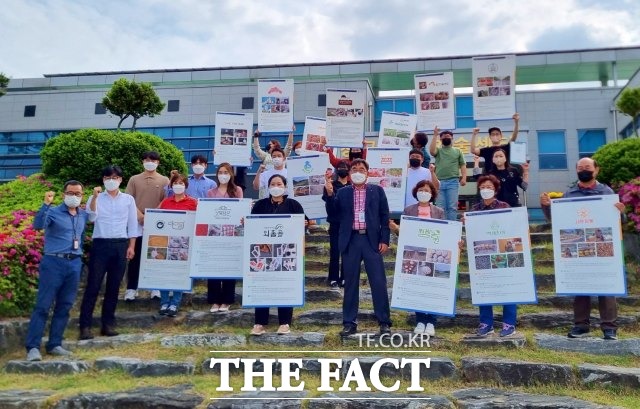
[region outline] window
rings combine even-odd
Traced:
[[[606,143],[606,133],[604,129],[579,129],[578,132],[579,158],[587,157],[591,157],[598,148]]]
[[[178,100],[169,100],[168,103],[167,108],[167,112],[178,112],[179,110],[180,105],[180,101]]]
[[[455,99],[455,108],[456,124],[456,128],[476,128],[476,122],[473,117],[473,98],[470,96],[456,96]]]
[[[318,107],[325,107],[326,105],[326,94],[319,94],[318,96],[317,103]]]
[[[254,98],[252,97],[243,97],[242,100],[242,109],[253,109],[254,107]]]
[[[35,117],[36,110],[36,106],[34,105],[26,105],[24,108],[24,117]]]
[[[102,103],[97,103],[96,102],[94,111],[95,115],[99,115],[106,114],[106,109]]]
[[[555,131],[537,131],[538,140],[539,160],[539,169],[567,169],[566,143],[565,138],[565,131],[561,130]]]

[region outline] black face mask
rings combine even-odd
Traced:
[[[584,170],[577,172],[577,174],[579,181],[585,183],[590,181],[594,178],[593,177],[594,172],[589,170]]]
[[[422,160],[413,158],[409,160],[410,166],[413,168],[419,167],[421,163],[421,161]]]
[[[452,139],[450,138],[445,138],[441,140],[442,145],[446,146],[450,146],[452,142]]]
[[[338,177],[343,178],[347,177],[349,173],[349,170],[347,169],[338,169],[337,172]]]

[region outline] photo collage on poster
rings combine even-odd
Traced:
[[[233,145],[246,146],[248,142],[247,133],[247,129],[240,129],[222,128],[221,130],[220,145]]]
[[[404,246],[402,253],[402,273],[412,275],[449,279],[451,272],[451,250],[435,249],[411,246]]]
[[[409,147],[411,146],[410,142],[411,134],[409,131],[404,131],[391,128],[383,128],[383,140],[381,141],[381,145],[395,145],[401,147]]]
[[[612,228],[608,227],[602,227],[600,228],[566,229],[560,229],[561,254],[561,258],[607,257],[614,257],[613,235]]]
[[[211,236],[242,237],[244,232],[244,228],[240,225],[226,224],[196,224],[195,232],[195,236]]]
[[[327,116],[334,117],[362,117],[364,109],[360,108],[327,108]]]
[[[262,244],[251,244],[249,258],[249,263],[251,271],[255,272],[268,271],[266,272],[279,271],[297,271],[297,249],[295,243],[264,243]]]
[[[367,182],[369,183],[378,185],[384,188],[401,188],[403,183],[402,178],[402,168],[391,168],[387,169],[383,168],[370,168],[368,172],[368,178]]]
[[[311,151],[317,151],[324,152],[324,148],[327,142],[326,137],[324,136],[312,134],[308,134],[307,137],[305,149]]]
[[[284,97],[263,96],[261,99],[261,109],[263,113],[290,113],[290,101],[289,97]]]
[[[150,235],[148,239],[147,256],[145,258],[155,260],[171,260],[188,261],[190,238],[189,236],[172,236]]]
[[[506,76],[502,77],[477,77],[477,97],[488,97],[507,96],[511,95],[511,81],[510,76]]]
[[[303,176],[293,177],[293,187],[294,197],[306,196],[313,195],[322,195],[325,182],[324,175],[314,175],[310,176]]]
[[[451,96],[448,91],[430,92],[424,92],[421,90],[426,90],[427,86],[427,81],[422,81],[418,83],[419,92],[420,108],[421,111],[431,110],[448,109],[451,103]]]
[[[507,268],[524,267],[524,258],[522,238],[518,237],[493,240],[488,240],[474,241],[475,266],[476,270],[483,270]]]

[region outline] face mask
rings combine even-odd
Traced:
[[[109,180],[105,180],[104,183],[105,188],[107,191],[111,191],[115,190],[119,188],[120,182],[119,180],[107,179]]]
[[[270,195],[274,197],[279,197],[283,195],[285,191],[286,190],[282,187],[270,187],[269,190]]]
[[[358,172],[355,172],[351,174],[351,179],[354,184],[363,184],[366,180],[366,175],[362,173]]]
[[[501,166],[505,164],[506,163],[506,159],[502,158],[495,158],[497,159],[493,159],[493,163],[498,166]]]
[[[343,178],[347,177],[349,173],[348,169],[338,169],[337,172],[338,177]]]
[[[74,195],[65,195],[64,197],[64,201],[65,205],[69,208],[77,208],[81,203],[82,199],[81,197],[77,197]]]
[[[410,159],[409,161],[410,165],[412,168],[416,168],[420,166],[421,162],[420,159]]]
[[[418,191],[417,194],[417,198],[420,203],[427,203],[431,200],[432,194],[429,192],[422,191]]]
[[[450,138],[445,138],[441,140],[442,145],[446,146],[450,146],[452,142],[452,139]]]
[[[197,165],[192,165],[192,169],[194,173],[194,174],[198,175],[203,174],[205,170],[205,166],[204,165],[196,164]]]
[[[272,159],[273,165],[279,167],[283,165],[284,161],[282,158],[277,157]]]
[[[296,155],[301,156],[303,154],[303,150],[299,148],[297,149],[295,149],[295,151]]]
[[[486,200],[490,199],[494,197],[495,193],[493,189],[481,189],[480,192],[481,197]]]
[[[228,174],[219,174],[218,177],[219,182],[223,184],[225,184],[229,182],[230,180],[230,175]]]
[[[152,171],[156,170],[158,164],[154,162],[144,162],[143,165],[146,170],[151,172]]]
[[[594,172],[589,170],[581,170],[583,171],[579,171],[577,174],[579,181],[583,182],[584,183],[591,181],[593,178],[593,176]]]
[[[185,192],[185,188],[186,189],[184,184],[174,184],[172,188],[175,194],[182,194]]]

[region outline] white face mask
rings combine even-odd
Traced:
[[[174,184],[172,188],[175,194],[182,194],[185,192],[185,188],[186,189],[184,184]]]
[[[111,191],[115,190],[119,188],[120,182],[119,180],[107,179],[109,180],[105,180],[104,183],[105,188],[107,191]]]
[[[74,195],[64,195],[64,201],[65,205],[69,208],[76,208],[80,206],[82,199],[82,197],[78,197]]]
[[[493,198],[495,194],[495,191],[492,189],[481,189],[480,192],[481,198],[487,200]]]
[[[148,161],[143,163],[145,170],[150,171],[150,172],[156,170],[156,169],[158,165],[156,162],[150,162]]]
[[[351,179],[354,184],[363,184],[366,180],[366,175],[363,173],[357,172],[355,172],[351,174]]]
[[[197,165],[192,165],[192,169],[194,174],[198,175],[203,174],[205,170],[205,166],[204,165],[196,164]]]
[[[494,160],[493,158],[493,163],[498,166],[500,166],[506,163],[506,159],[502,158],[495,158]]]
[[[430,192],[422,191],[418,191],[416,195],[417,195],[417,198],[420,203],[428,203],[431,199],[432,195]]]
[[[300,148],[296,149],[295,150],[296,155],[301,156],[303,154],[303,150]]]
[[[283,165],[284,161],[282,158],[276,157],[278,158],[273,158],[272,161],[274,166],[279,167]]]
[[[274,197],[278,197],[282,196],[285,192],[285,189],[282,187],[270,187],[269,190],[270,195]]]
[[[231,178],[229,174],[219,174],[218,177],[219,182],[223,184],[227,184],[230,180],[230,178]]]

